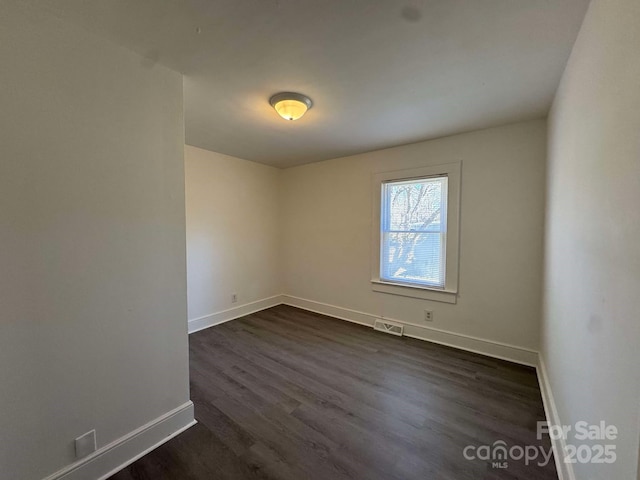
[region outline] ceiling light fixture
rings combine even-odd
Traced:
[[[299,93],[289,92],[282,92],[272,96],[269,101],[271,105],[281,117],[287,120],[296,120],[302,117],[308,109],[312,108],[313,104],[312,100],[308,97]]]

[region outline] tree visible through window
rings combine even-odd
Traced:
[[[386,281],[441,288],[445,286],[446,233],[447,229],[447,198],[448,176],[437,176],[397,181],[389,181],[382,184],[381,213],[381,248],[380,271],[381,280]]]

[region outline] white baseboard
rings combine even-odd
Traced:
[[[538,366],[538,351],[481,338],[420,325],[394,318],[385,317],[385,319],[404,325],[406,336],[444,345],[533,367]],[[374,322],[381,317],[372,314],[288,295],[282,295],[282,303],[362,325],[373,326]]]
[[[539,354],[538,358],[537,373],[539,383],[546,417],[549,425],[562,425],[559,416],[550,384],[546,368],[542,354]],[[551,438],[551,441],[559,480],[575,480],[575,475],[573,469],[573,464],[564,462],[564,453],[566,450],[566,442],[564,438],[556,439]]]
[[[88,456],[70,465],[47,477],[43,480],[82,480],[91,479],[104,480],[195,424],[193,403],[190,401],[105,446]],[[437,329],[395,319],[386,318],[403,325],[407,336],[522,364],[536,367],[546,415],[550,424],[561,424],[558,415],[542,357],[535,351],[516,346],[462,334]],[[379,317],[375,315],[324,303],[287,295],[278,295],[198,318],[189,321],[189,334],[262,310],[284,304],[362,325],[372,326]],[[552,441],[559,480],[575,480],[572,465],[562,462],[565,444],[563,440]]]
[[[189,401],[176,409],[172,410],[124,436],[99,449],[95,452],[47,477],[43,480],[85,480],[89,479],[104,480],[148,453],[195,424],[193,403]]]
[[[190,334],[243,316],[276,306],[283,303],[281,295],[276,295],[271,297],[248,303],[229,309],[193,319],[188,321],[188,333]]]

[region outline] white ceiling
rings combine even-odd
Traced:
[[[282,168],[546,115],[588,4],[588,0],[412,0],[408,2],[387,0],[44,0],[40,4],[60,15],[142,54],[147,65],[159,62],[185,74],[186,140],[188,144]],[[279,118],[268,103],[269,96],[280,91],[297,91],[312,97],[315,106],[301,119],[292,123]]]

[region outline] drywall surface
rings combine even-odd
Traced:
[[[6,1],[0,3],[0,341],[0,479],[36,480],[51,474],[75,461],[73,439],[96,428],[98,449],[189,401],[186,305],[182,76],[41,12],[29,2]]]
[[[640,393],[640,319],[640,84],[640,3],[636,0],[607,1],[595,0],[591,4],[556,96],[549,122],[548,189],[542,351],[560,420],[570,426],[581,420],[595,425],[602,421],[614,425],[621,431],[616,442],[598,441],[592,443],[616,445],[617,461],[612,464],[577,463],[574,468],[577,480],[613,479],[630,480],[637,478]],[[577,445],[589,442],[578,441],[571,435],[566,443]]]
[[[282,172],[281,211],[281,240],[283,267],[283,293],[305,299],[508,344],[538,350],[540,315],[546,139],[546,121],[538,120],[465,134],[287,169]],[[375,292],[371,287],[372,173],[462,161],[459,296],[455,305]],[[435,318],[433,322],[424,322],[424,309],[433,310]]]
[[[188,294],[189,319],[194,320],[280,294],[278,244],[278,183],[280,171],[275,168],[186,145],[185,155]],[[232,294],[237,294],[237,302],[232,302]]]

